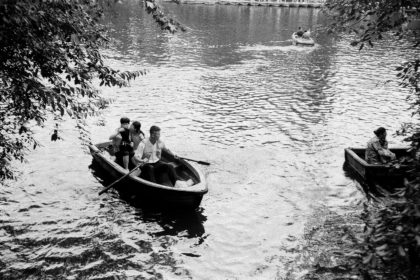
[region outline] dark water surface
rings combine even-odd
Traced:
[[[316,46],[312,48],[291,46],[290,35],[298,26],[311,27],[321,21],[319,10],[309,9],[165,4],[168,11],[188,27],[188,32],[173,35],[160,32],[152,18],[145,15],[138,1],[124,1],[107,14],[106,21],[116,42],[113,48],[104,52],[110,65],[123,70],[147,69],[149,74],[137,80],[127,88],[104,89],[105,95],[114,97],[114,102],[99,117],[89,118],[86,133],[76,129],[74,121],[64,119],[59,128],[64,141],[50,142],[49,138],[55,122],[51,120],[44,129],[37,128],[37,136],[43,146],[30,153],[27,163],[17,166],[22,172],[21,178],[0,189],[0,279],[217,279],[301,279],[306,272],[298,269],[299,250],[304,238],[304,233],[332,211],[338,216],[359,208],[364,196],[353,181],[345,176],[342,170],[344,147],[363,146],[377,126],[383,125],[393,131],[410,118],[406,96],[394,83],[382,84],[383,80],[394,79],[393,67],[413,51],[386,40],[371,49],[360,51],[349,46],[349,40],[335,40],[316,33]],[[144,132],[153,124],[161,126],[163,139],[172,150],[181,155],[211,162],[209,167],[200,167],[206,175],[209,189],[198,212],[185,215],[162,213],[133,206],[113,191],[99,197],[97,193],[103,188],[100,177],[89,169],[91,158],[82,142],[90,139],[95,143],[107,139],[122,115],[142,121]],[[390,144],[400,146],[402,139],[390,137]]]

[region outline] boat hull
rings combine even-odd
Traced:
[[[297,36],[296,33],[293,33],[292,36],[292,40],[294,45],[299,45],[314,46],[315,44],[314,40],[312,38],[306,39],[302,38]]]
[[[124,196],[136,201],[140,204],[181,209],[195,209],[199,207],[203,197],[208,191],[204,181],[203,175],[183,160],[180,161],[183,167],[189,169],[194,173],[191,177],[195,175],[194,179],[197,183],[194,190],[176,189],[172,187],[165,186],[147,181],[136,176],[130,175],[117,184],[115,188]],[[89,146],[95,164],[104,171],[103,177],[106,177],[107,181],[112,182],[120,178],[125,175],[127,171],[103,154],[103,153],[98,147],[98,145]],[[107,146],[102,143],[99,146]],[[200,185],[204,186],[201,188],[197,189]]]
[[[388,165],[383,165],[369,164],[364,160],[365,148],[345,148],[345,166],[355,173],[356,176],[363,181],[369,184],[380,183],[388,183],[393,185],[398,184],[402,184],[407,167],[403,166],[397,169],[393,167]],[[406,148],[396,148],[394,149],[390,149],[398,158],[410,155]]]

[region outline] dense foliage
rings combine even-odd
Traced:
[[[420,147],[420,123],[403,124],[399,134],[409,136],[405,139],[411,143],[413,154],[411,159],[406,160],[405,164],[410,164],[411,168],[403,188],[397,193],[385,199],[380,203],[367,204],[365,213],[366,227],[366,238],[364,242],[365,251],[359,252],[363,258],[360,268],[365,278],[372,279],[380,269],[386,278],[390,274],[396,273],[388,279],[417,279],[420,272],[420,172],[418,152]],[[351,45],[358,46],[360,50],[366,45],[373,47],[376,40],[381,40],[386,36],[395,36],[396,40],[404,39],[412,44],[412,48],[419,49],[420,43],[420,31],[414,24],[414,20],[420,17],[420,0],[382,0],[376,1],[354,0],[328,0],[325,6],[325,11],[330,17],[329,32],[347,32],[354,36]],[[409,98],[411,103],[414,117],[420,118],[420,64],[419,51],[409,61],[403,62],[395,69],[397,78],[401,87],[412,89]]]
[[[101,86],[125,86],[131,80],[145,73],[141,71],[121,72],[105,65],[99,49],[105,47],[109,40],[103,27],[99,24],[102,15],[101,4],[107,1],[77,0],[3,0],[0,4],[0,165],[0,179],[12,177],[13,173],[9,163],[14,159],[23,160],[26,148],[38,145],[29,128],[36,124],[41,125],[50,114],[67,115],[77,119],[82,119],[107,105],[108,101],[100,97],[100,92],[92,84],[97,78]],[[162,28],[174,32],[182,26],[165,15],[153,0],[145,0],[145,8]]]
[[[398,192],[386,198],[380,203],[366,204],[365,214],[366,228],[366,238],[364,243],[363,262],[361,265],[361,270],[366,270],[365,263],[370,265],[365,273],[378,274],[377,270],[386,275],[388,279],[416,279],[420,273],[420,196],[419,181],[417,177],[409,184]],[[419,167],[417,163],[416,172],[420,172]]]

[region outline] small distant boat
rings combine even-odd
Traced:
[[[351,170],[355,172],[358,177],[367,183],[385,182],[389,183],[396,182],[402,183],[402,181],[407,170],[407,166],[402,166],[397,169],[389,165],[381,164],[370,164],[365,161],[365,148],[345,148],[345,166]],[[393,148],[395,149],[389,149],[399,158],[410,155],[407,148]]]
[[[195,183],[191,186],[180,188],[174,188],[169,179],[167,174],[157,174],[156,176],[158,183],[151,182],[132,174],[123,179],[117,186],[118,190],[138,198],[138,200],[149,202],[167,207],[170,207],[194,209],[198,208],[204,195],[208,190],[203,174],[183,159],[175,159],[165,152],[162,152],[162,161],[173,165],[178,176],[184,180],[190,179]],[[111,142],[107,142],[89,146],[89,148],[94,160],[114,181],[127,174],[127,170],[118,164],[111,158],[113,154]]]
[[[297,36],[296,32],[295,31],[292,35],[293,46],[294,45],[301,45],[314,46],[315,44],[314,40],[313,39],[309,37],[310,38],[305,38]]]

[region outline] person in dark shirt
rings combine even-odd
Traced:
[[[53,134],[51,136],[51,141],[57,141],[55,140],[60,139],[60,137],[58,135],[58,131],[59,130],[55,129]]]
[[[301,36],[305,33],[304,32],[300,26],[298,28],[298,32],[297,30],[296,35],[299,37],[303,37]]]
[[[110,140],[113,140],[114,147],[118,147],[116,154],[117,158],[121,155],[123,163],[123,168],[128,169],[130,156],[134,155],[133,147],[133,143],[131,139],[130,130],[130,119],[125,117],[121,117],[120,122],[121,126],[110,136]]]

